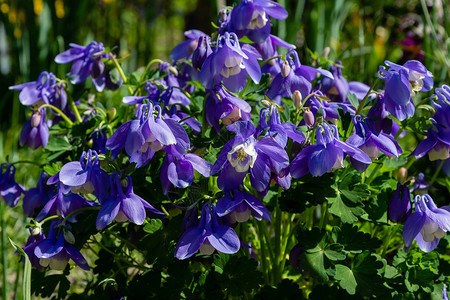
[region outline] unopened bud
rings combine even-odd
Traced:
[[[121,182],[121,184],[123,188],[127,188],[128,186],[128,181],[126,179],[122,179]]]
[[[302,105],[302,96],[300,92],[301,91],[295,90],[292,97],[294,107],[296,108],[300,108]]]
[[[322,55],[323,57],[327,58],[330,52],[330,46],[329,48],[328,46],[324,48]]]
[[[291,68],[288,62],[288,61],[285,60],[282,65],[281,68],[281,74],[283,77],[287,77],[290,74]]]
[[[31,235],[33,236],[36,236],[40,234],[41,232],[41,228],[37,226],[38,227],[34,227],[31,231]]]
[[[178,71],[175,67],[171,66],[169,66],[168,69],[170,72],[171,73],[176,76],[178,76]]]
[[[263,100],[261,101],[262,105],[263,105],[267,107],[270,107],[271,106],[271,102],[267,100]]]
[[[188,48],[188,54],[191,54],[197,49],[198,45],[198,39],[194,39],[196,40],[193,40],[189,43]]]
[[[73,234],[71,233],[73,232],[67,231],[65,229],[64,234],[64,238],[68,243],[73,244],[75,243],[75,238]]]
[[[306,124],[306,125],[310,126],[310,127],[314,125],[315,121],[315,118],[313,113],[308,109],[304,112],[304,114],[303,118]]]
[[[267,64],[271,66],[274,66],[276,62],[275,59],[272,59],[268,61]]]
[[[39,126],[41,119],[41,114],[39,112],[35,112],[31,117],[31,126],[35,128]]]
[[[116,115],[117,111],[116,108],[112,107],[114,108],[109,109],[107,112],[108,116],[110,120],[113,120]]]
[[[408,170],[404,167],[402,167],[398,169],[397,174],[397,178],[400,183],[403,184],[405,183],[408,175]]]

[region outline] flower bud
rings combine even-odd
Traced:
[[[400,183],[403,184],[405,183],[408,175],[408,172],[406,168],[404,167],[402,167],[398,169],[397,174],[397,178]]]
[[[302,97],[301,93],[297,90],[295,90],[292,97],[294,107],[296,108],[300,108],[302,105]]]
[[[30,122],[32,127],[35,128],[39,126],[41,119],[41,114],[39,112],[35,112],[31,117],[31,121]]]
[[[283,77],[287,77],[290,74],[291,68],[288,62],[288,61],[285,60],[282,65],[281,68],[281,74]]]
[[[73,244],[75,243],[75,238],[73,234],[71,233],[73,232],[67,231],[65,229],[64,234],[64,238],[68,243]]]
[[[32,236],[36,236],[40,234],[41,232],[41,228],[37,226],[35,227],[33,227],[32,231],[31,229],[31,234]]]
[[[107,112],[107,114],[110,120],[113,120],[116,115],[117,111],[116,108],[112,107],[114,108],[109,109]]]
[[[175,67],[171,66],[169,66],[168,69],[170,72],[171,73],[175,76],[178,76],[178,71]]]
[[[271,106],[271,102],[267,100],[263,100],[262,99],[261,104],[267,107],[270,107]]]
[[[313,113],[308,109],[304,112],[304,114],[303,118],[307,126],[308,125],[310,127],[314,125],[315,121],[315,118]]]
[[[326,58],[327,58],[330,53],[330,47],[326,46],[328,47],[325,47],[322,53],[322,56]]]
[[[193,40],[189,43],[188,48],[188,54],[192,54],[197,48],[198,44],[198,39],[194,39],[196,40]]]

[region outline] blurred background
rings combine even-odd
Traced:
[[[209,34],[214,30],[210,20],[216,21],[218,9],[239,1],[181,0],[0,0],[0,162],[33,159],[41,150],[32,151],[27,148],[19,149],[18,140],[22,125],[26,119],[26,110],[18,101],[18,92],[7,90],[10,85],[36,80],[41,71],[48,70],[62,78],[69,70],[67,65],[57,65],[53,60],[57,54],[67,49],[70,42],[86,46],[91,40],[100,41],[124,58],[122,64],[126,73],[134,71],[154,58],[167,59],[173,46],[184,40],[183,31],[190,29],[199,29]],[[356,80],[370,84],[375,78],[379,66],[386,59],[398,63],[411,59],[421,60],[435,76],[435,86],[450,82],[449,36],[450,28],[450,3],[446,0],[393,0],[375,1],[337,0],[333,1],[319,0],[278,0],[289,12],[288,20],[281,21],[273,20],[273,33],[297,46],[302,62],[308,64],[311,56],[309,51],[321,53],[326,46],[330,47],[330,58],[334,60],[340,59],[345,67],[344,74],[349,80]],[[7,236],[13,236],[16,242],[21,243],[26,239],[26,232],[23,228],[24,221],[19,206],[14,209],[7,209],[2,215],[2,221],[7,223]],[[11,258],[7,260],[9,291],[15,290],[21,266],[13,252],[9,251]],[[34,184],[38,175],[30,165],[21,165],[15,179],[29,188]]]

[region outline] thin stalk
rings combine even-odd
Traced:
[[[20,164],[31,164],[39,166],[43,166],[42,165],[38,163],[33,161],[24,160],[20,160],[18,161],[9,163],[7,163],[11,165]]]
[[[62,223],[64,223],[72,216],[80,212],[95,210],[100,210],[100,206],[90,206],[88,207],[83,207],[79,209],[73,211],[67,215],[64,219]]]
[[[278,283],[278,279],[280,275],[280,272],[278,263],[281,259],[281,237],[282,213],[278,203],[277,204],[275,211],[275,248],[274,253],[275,257],[275,261],[272,262],[273,266],[274,284]]]
[[[441,160],[441,162],[435,172],[430,182],[429,183],[431,186],[434,183],[441,170],[442,169],[445,162],[445,160]]]
[[[6,249],[6,236],[5,215],[5,205],[7,205],[3,202],[0,202],[0,225],[2,233],[1,236],[1,241],[2,263],[2,267],[3,265],[2,272],[2,298],[4,299],[8,299],[7,294],[8,296],[8,292],[7,290],[8,286],[7,283],[7,274],[8,274],[7,270]]]
[[[260,258],[261,262],[261,267],[264,278],[266,283],[269,284],[270,284],[270,280],[268,275],[268,271],[266,259],[266,253],[263,237],[261,234],[263,225],[261,222],[258,222],[258,232],[260,243],[260,247],[261,253],[259,253]]]
[[[371,183],[379,169],[381,168],[382,164],[383,163],[378,163],[380,164],[377,164],[371,173],[369,177],[365,183],[368,185]]]
[[[113,61],[122,79],[125,84],[127,83],[127,79],[122,69],[115,56],[111,54],[109,56]],[[132,94],[133,96],[133,91],[131,87],[129,86],[127,86],[128,90],[131,96]]]
[[[322,229],[326,226],[328,217],[328,204],[329,203],[325,202],[323,204],[323,211],[319,224],[319,228]]]
[[[75,116],[78,123],[82,123],[83,121],[77,107],[76,107],[75,103],[72,98],[69,98],[69,106],[70,108],[73,112]]]
[[[71,126],[73,125],[73,122],[68,118],[66,114],[64,114],[61,110],[54,106],[50,104],[43,104],[37,109],[39,110],[46,107],[50,108],[56,112]]]

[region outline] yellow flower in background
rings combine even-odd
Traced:
[[[64,4],[62,0],[55,0],[55,4],[56,16],[60,19],[64,17],[65,15],[65,13]]]

